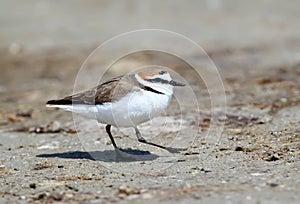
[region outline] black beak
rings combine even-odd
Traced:
[[[169,83],[170,85],[175,86],[185,86],[185,84],[178,82],[177,82],[173,80],[172,79]]]

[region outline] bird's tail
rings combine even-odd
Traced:
[[[47,101],[46,105],[51,105],[49,106],[54,105],[72,105],[72,100],[60,99],[56,100],[51,100]]]

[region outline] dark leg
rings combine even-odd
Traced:
[[[128,157],[122,155],[122,151],[118,148],[111,133],[111,125],[108,124],[106,127],[106,131],[109,136],[112,143],[114,147],[116,155],[116,160],[117,162],[122,161],[135,161],[135,159]]]
[[[135,127],[136,135],[138,139],[138,141],[143,143],[157,147],[165,150],[171,153],[178,153],[182,151],[186,151],[188,149],[186,148],[175,148],[162,146],[151,142],[146,141],[142,136],[142,135],[137,128],[138,127]]]
[[[153,143],[146,141],[142,136],[138,129],[135,127],[136,135],[138,139],[138,141],[143,143],[158,147],[164,149],[168,150],[168,147],[166,147]]]
[[[111,125],[108,124],[106,127],[106,131],[109,136],[112,143],[115,149],[119,149],[118,148],[111,133]]]

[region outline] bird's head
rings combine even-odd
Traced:
[[[163,69],[157,69],[154,69],[142,71],[136,73],[135,76],[138,82],[143,85],[151,88],[157,91],[167,95],[172,95],[173,93],[174,86],[185,86],[185,84],[178,82],[174,81],[171,77],[168,71],[167,71]]]

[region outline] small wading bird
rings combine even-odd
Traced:
[[[144,139],[136,126],[151,119],[165,111],[171,100],[173,93],[174,86],[185,86],[185,84],[174,81],[166,70],[156,68],[154,69],[141,71],[134,74],[130,74],[115,78],[101,84],[89,90],[57,100],[51,100],[47,102],[47,107],[55,107],[74,112],[82,115],[86,117],[96,119],[99,123],[106,124],[106,131],[118,155],[120,155],[118,148],[111,133],[111,126],[120,127],[134,127],[138,141],[147,144],[161,148],[171,152],[175,152],[173,148],[155,144]]]

